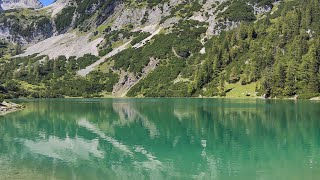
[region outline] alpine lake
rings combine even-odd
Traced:
[[[144,99],[59,99],[37,100],[16,100],[12,101],[26,106],[26,109],[0,117],[0,179],[58,179],[65,180],[78,179],[82,180],[109,179],[177,179],[248,180],[252,179],[267,180],[282,179],[299,180],[320,179],[320,102],[284,100],[240,99],[220,99],[146,98]]]

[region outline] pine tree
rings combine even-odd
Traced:
[[[237,68],[236,67],[232,67],[229,77],[229,83],[235,83],[239,81],[240,79]]]
[[[284,95],[289,96],[297,95],[295,94],[297,93],[296,90],[297,90],[296,83],[296,65],[294,63],[290,62],[287,68],[286,73],[286,79],[284,91]]]
[[[265,97],[270,97],[272,94],[272,87],[273,89],[272,82],[272,74],[273,72],[271,68],[267,68],[263,71],[262,80],[262,93],[263,93]]]
[[[30,58],[27,65],[28,75],[31,75],[32,73],[31,74],[32,70],[32,63]]]
[[[33,72],[34,77],[35,75],[35,80],[38,81],[39,79],[39,65],[40,67],[38,60],[34,65]]]
[[[225,96],[226,95],[225,90],[225,74],[223,73],[220,74],[219,90],[219,95],[221,96]]]
[[[310,92],[317,93],[319,92],[319,78],[318,80],[319,74],[319,62],[317,58],[317,51],[316,46],[314,43],[310,48],[308,53],[305,58],[308,58],[310,68],[309,73],[309,80],[308,89]]]

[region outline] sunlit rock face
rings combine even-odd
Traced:
[[[0,11],[3,10],[18,9],[25,8],[29,8],[38,9],[43,7],[43,4],[38,0],[0,0]]]

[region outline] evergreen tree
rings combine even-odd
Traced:
[[[309,76],[308,91],[311,93],[318,93],[319,91],[319,59],[317,59],[317,52],[316,45],[314,44],[309,48],[309,52],[305,55],[304,59],[308,61],[309,61],[309,65],[310,69],[309,72]]]
[[[294,63],[290,62],[287,68],[286,73],[286,79],[284,91],[284,95],[289,96],[297,95],[295,94],[297,93],[296,90],[297,90],[296,83],[296,65]]]
[[[225,96],[226,95],[225,90],[225,74],[223,73],[220,74],[219,90],[219,95],[221,96]]]

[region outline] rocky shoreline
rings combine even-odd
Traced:
[[[0,116],[2,116],[12,112],[14,112],[24,109],[25,107],[21,105],[9,102],[3,101],[5,102],[0,103]]]

